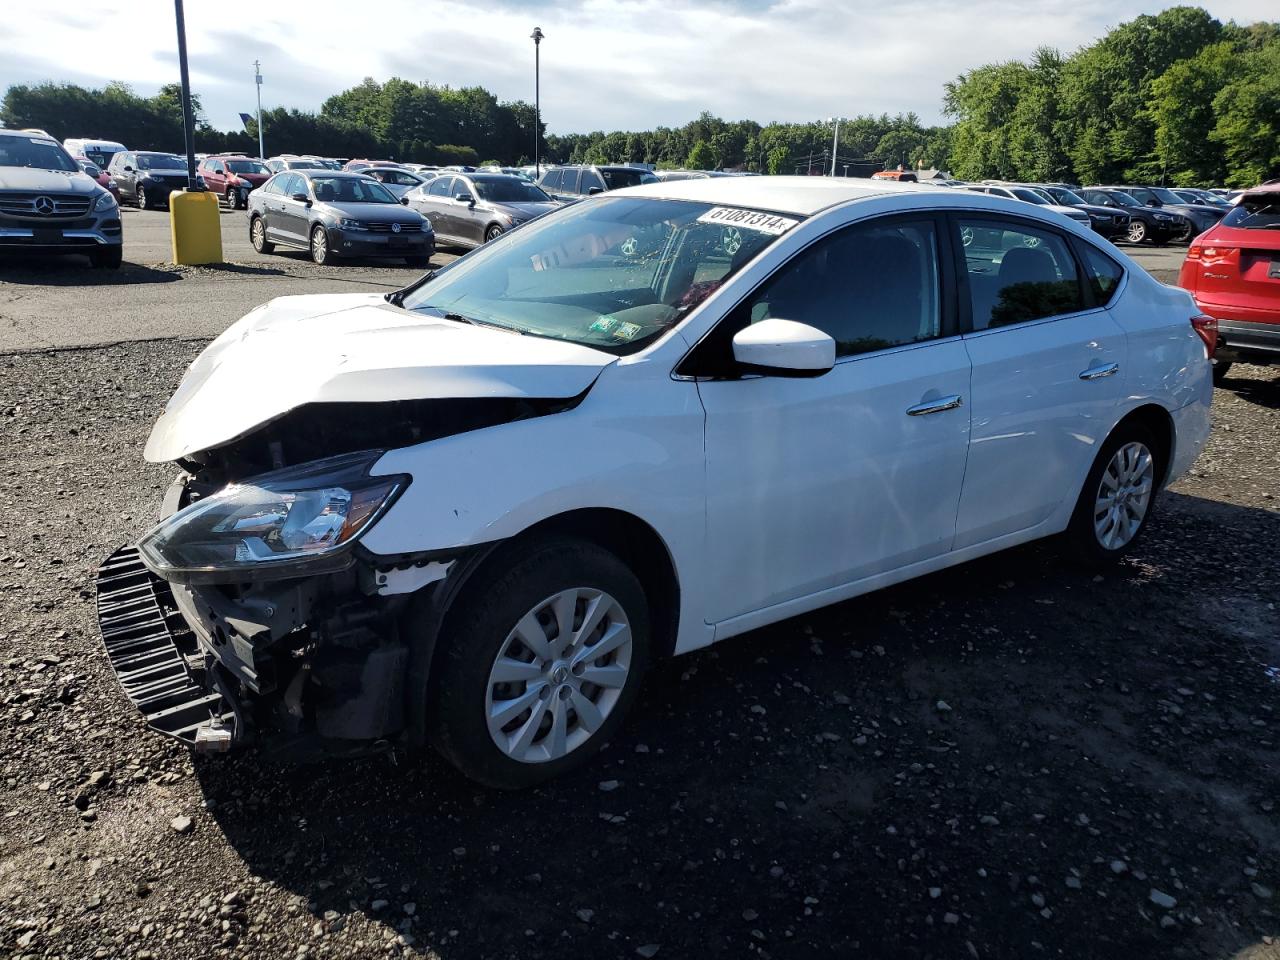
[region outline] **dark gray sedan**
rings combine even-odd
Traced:
[[[558,208],[561,204],[536,186],[515,176],[499,174],[442,174],[407,193],[402,202],[429,218],[439,243],[473,248],[493,239],[509,229]]]
[[[434,251],[435,238],[430,222],[417,211],[405,208],[384,185],[362,174],[323,170],[287,170],[276,174],[261,187],[249,194],[248,211],[250,239],[257,252],[271,254],[277,244],[309,250],[313,262],[324,265],[339,257],[388,256],[402,258],[412,266],[425,267]]]

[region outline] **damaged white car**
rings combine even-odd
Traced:
[[[1186,294],[1161,285],[1086,228],[1017,201],[879,182],[774,177],[675,181],[610,193],[528,223],[394,295],[287,296],[256,309],[215,340],[193,364],[151,434],[146,459],[180,466],[157,526],[101,566],[97,607],[108,654],[125,690],[152,727],[208,752],[251,741],[290,752],[348,753],[433,743],[469,777],[504,788],[531,784],[575,766],[614,734],[653,660],[1035,538],[1061,533],[1079,556],[1102,563],[1125,554],[1143,531],[1158,491],[1192,463],[1209,433],[1211,326]]]

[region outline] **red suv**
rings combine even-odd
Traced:
[[[1192,293],[1202,311],[1218,320],[1219,346],[1215,356],[1214,381],[1220,381],[1234,360],[1263,364],[1280,363],[1280,181],[1273,181],[1244,192],[1224,219],[1192,241],[1180,272],[1179,285]]]
[[[230,209],[242,209],[247,207],[249,193],[267,181],[271,175],[262,161],[242,156],[224,155],[208,157],[202,161],[198,169],[209,191],[219,194]]]

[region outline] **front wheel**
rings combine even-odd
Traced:
[[[265,223],[261,217],[254,217],[250,226],[251,242],[256,252],[263,254],[270,254],[274,252],[275,246],[266,239]]]
[[[320,266],[332,262],[334,255],[331,251],[328,242],[327,233],[323,226],[317,225],[312,229],[310,241],[310,252],[313,262]]]
[[[489,242],[497,238],[504,232],[504,228],[497,224],[492,224],[487,230],[485,234],[485,243]]]
[[[226,207],[231,210],[237,209],[239,205],[237,202],[236,193],[231,187],[227,187],[223,197]]]
[[[94,249],[90,254],[90,260],[93,267],[101,269],[119,269],[122,263],[122,245],[111,245]]]
[[[1130,551],[1145,529],[1156,497],[1158,480],[1162,469],[1151,433],[1144,427],[1135,423],[1121,426],[1105,441],[1085,482],[1066,533],[1066,539],[1076,560],[1088,567],[1096,568],[1114,563]]]
[[[1147,239],[1147,227],[1144,221],[1135,218],[1130,222],[1127,233],[1127,239],[1132,243],[1139,244],[1143,242]]]
[[[146,192],[146,188],[139,184],[136,188],[136,195],[137,205],[140,210],[146,210],[150,208],[150,203]]]
[[[636,696],[650,657],[650,626],[647,600],[638,578],[616,555],[594,544],[574,539],[519,545],[495,554],[474,577],[447,620],[432,672],[429,706],[431,735],[439,751],[467,777],[502,790],[528,787],[581,765],[613,735]]]
[[[430,264],[430,256],[410,256],[405,258],[406,264],[411,267],[423,269],[429,268]]]

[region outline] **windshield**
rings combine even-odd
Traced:
[[[137,167],[141,170],[186,170],[186,160],[173,155],[138,153],[137,158]]]
[[[1012,190],[1014,196],[1021,200],[1041,205],[1047,205],[1051,202],[1047,198],[1035,191],[1028,188],[1016,188]]]
[[[682,201],[624,197],[575,204],[538,219],[469,254],[405,298],[404,308],[543,337],[566,340],[620,355],[636,352],[674,326],[736,271],[799,221],[796,217]]]
[[[2,136],[0,140],[0,166],[20,167],[73,172],[80,172],[80,167],[60,145],[48,140],[15,136]]]
[[[291,160],[285,162],[285,168],[293,170],[306,170],[315,169],[319,170],[328,169],[324,165],[316,161],[304,160]]]
[[[1050,188],[1049,191],[1058,203],[1068,205],[1082,205],[1086,203],[1079,195],[1068,189],[1064,188]]]
[[[1229,211],[1221,221],[1222,226],[1250,229],[1280,229],[1280,196],[1244,198]]]
[[[488,179],[474,178],[473,182],[480,199],[500,203],[535,203],[550,202],[550,197],[538,187],[518,179]]]
[[[648,183],[658,183],[658,178],[647,171],[639,169],[601,169],[601,173],[606,181],[607,189],[612,190]]]
[[[84,155],[99,167],[104,169],[109,165],[111,158],[120,150],[98,147],[86,147],[84,150]]]
[[[1163,204],[1182,204],[1186,202],[1171,190],[1161,187],[1154,187],[1150,192],[1156,196]]]
[[[268,172],[264,164],[255,160],[230,160],[226,162],[226,166],[229,171],[239,174],[267,174]]]
[[[313,176],[311,180],[317,201],[335,203],[380,203],[399,204],[398,200],[378,181],[362,176],[333,177],[329,176]]]

